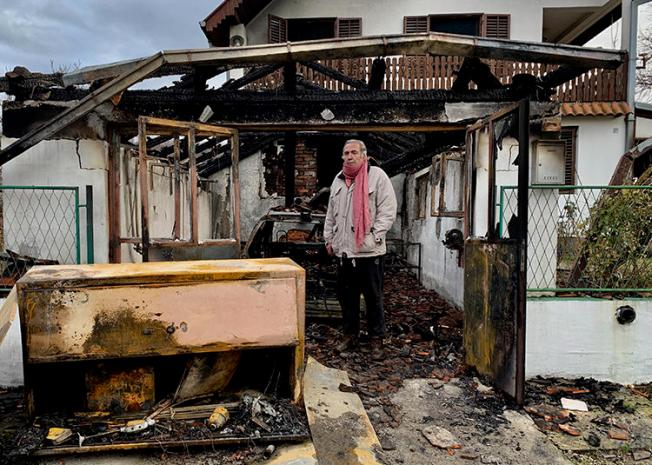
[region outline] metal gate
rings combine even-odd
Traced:
[[[528,203],[530,116],[530,104],[528,100],[523,100],[470,127],[467,132],[465,219],[465,237],[469,238],[474,215],[473,208],[474,191],[476,187],[475,160],[477,153],[478,131],[488,130],[488,154],[487,237],[480,239],[467,239],[465,245],[464,342],[467,363],[489,378],[498,387],[513,397],[519,404],[523,404],[525,377],[525,341],[527,250],[527,221],[518,221],[518,218],[527,218]],[[506,134],[510,129],[505,125],[511,125],[511,133],[518,131],[519,144],[517,220],[515,224],[515,233],[512,240],[500,239],[494,226],[496,222],[496,144],[501,134]]]
[[[93,231],[92,186],[86,187],[86,204],[80,204],[79,187],[57,186],[0,186],[0,211],[2,215],[2,224],[0,230],[0,290],[8,290],[34,265],[90,263],[94,262],[93,243]],[[81,226],[85,222],[86,251],[83,258]],[[86,211],[85,218],[80,218],[80,211],[84,207]]]

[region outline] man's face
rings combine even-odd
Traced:
[[[345,166],[352,167],[350,168],[356,169],[362,165],[366,157],[361,150],[360,144],[356,142],[347,143],[344,147],[342,158]]]

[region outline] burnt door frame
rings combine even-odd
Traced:
[[[465,196],[465,237],[468,242],[473,230],[474,204],[476,186],[475,169],[475,159],[478,153],[476,132],[488,129],[489,138],[488,189],[487,201],[488,229],[486,238],[482,239],[483,243],[505,245],[507,241],[497,237],[495,226],[496,222],[496,142],[495,125],[509,117],[518,127],[518,143],[519,149],[518,162],[517,229],[517,235],[509,240],[516,246],[514,262],[509,265],[515,267],[514,273],[507,274],[517,281],[512,286],[515,295],[513,312],[515,333],[512,338],[508,338],[514,346],[506,349],[514,352],[514,386],[504,390],[514,397],[518,405],[523,405],[525,392],[526,326],[527,304],[527,262],[528,202],[530,146],[530,100],[524,99],[497,112],[467,128],[466,165],[467,182]],[[504,378],[504,373],[491,373],[494,380]],[[497,336],[494,343],[499,340]]]

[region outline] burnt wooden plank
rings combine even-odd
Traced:
[[[191,206],[191,242],[195,244],[199,243],[199,235],[198,190],[198,178],[196,162],[195,129],[190,127],[187,138],[188,148],[190,164],[189,168],[190,172]]]
[[[111,129],[109,133],[108,162],[108,199],[109,243],[109,263],[121,263],[121,257],[120,230],[121,223],[120,218],[121,205],[120,200],[120,187],[121,183],[120,174],[120,136],[118,132]]]
[[[262,66],[253,68],[242,77],[235,80],[226,82],[221,88],[223,90],[236,90],[262,78],[272,73],[281,68],[284,65],[276,63],[270,65]]]
[[[180,239],[181,235],[181,184],[180,161],[180,143],[179,136],[175,136],[173,145],[174,155],[174,164],[173,162],[174,170],[174,226],[173,235],[174,239]]]
[[[139,161],[138,165],[139,171],[139,182],[141,205],[141,229],[142,251],[142,258],[143,262],[148,262],[149,232],[149,201],[148,192],[149,192],[148,183],[147,148],[146,119],[141,117],[138,121]]]

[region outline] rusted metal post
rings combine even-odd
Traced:
[[[195,128],[190,128],[188,132],[188,149],[190,172],[191,202],[191,242],[195,244],[199,243],[198,214],[198,179],[196,163],[195,142]]]
[[[496,241],[495,226],[495,215],[496,203],[495,199],[496,185],[496,155],[495,151],[496,145],[494,129],[495,128],[493,120],[491,120],[488,125],[489,146],[488,151],[488,214],[487,218],[488,226],[487,237],[490,242]]]
[[[149,261],[148,251],[150,242],[149,233],[149,219],[148,184],[148,175],[146,155],[147,155],[146,120],[145,118],[139,116],[138,123],[139,157],[140,186],[141,208],[141,230],[142,258],[143,262]]]
[[[519,248],[517,256],[518,270],[517,302],[516,325],[516,401],[519,406],[524,404],[525,388],[526,330],[527,286],[527,248],[529,197],[529,180],[530,136],[529,124],[530,118],[530,101],[526,99],[520,102],[518,114],[519,128],[518,203],[517,209],[518,221],[518,234]]]
[[[111,128],[109,129],[108,166],[108,191],[109,247],[109,263],[121,263],[121,243],[120,239],[121,235],[120,208],[120,143],[121,139],[118,132]]]
[[[240,244],[241,238],[240,209],[240,190],[239,167],[239,134],[236,130],[231,137],[231,181],[233,197],[232,196],[233,208],[233,226],[234,224],[233,232],[237,244]]]
[[[174,137],[174,161],[173,165],[174,169],[174,225],[173,238],[176,240],[180,239],[181,235],[181,187],[180,164],[180,141],[178,135]]]

